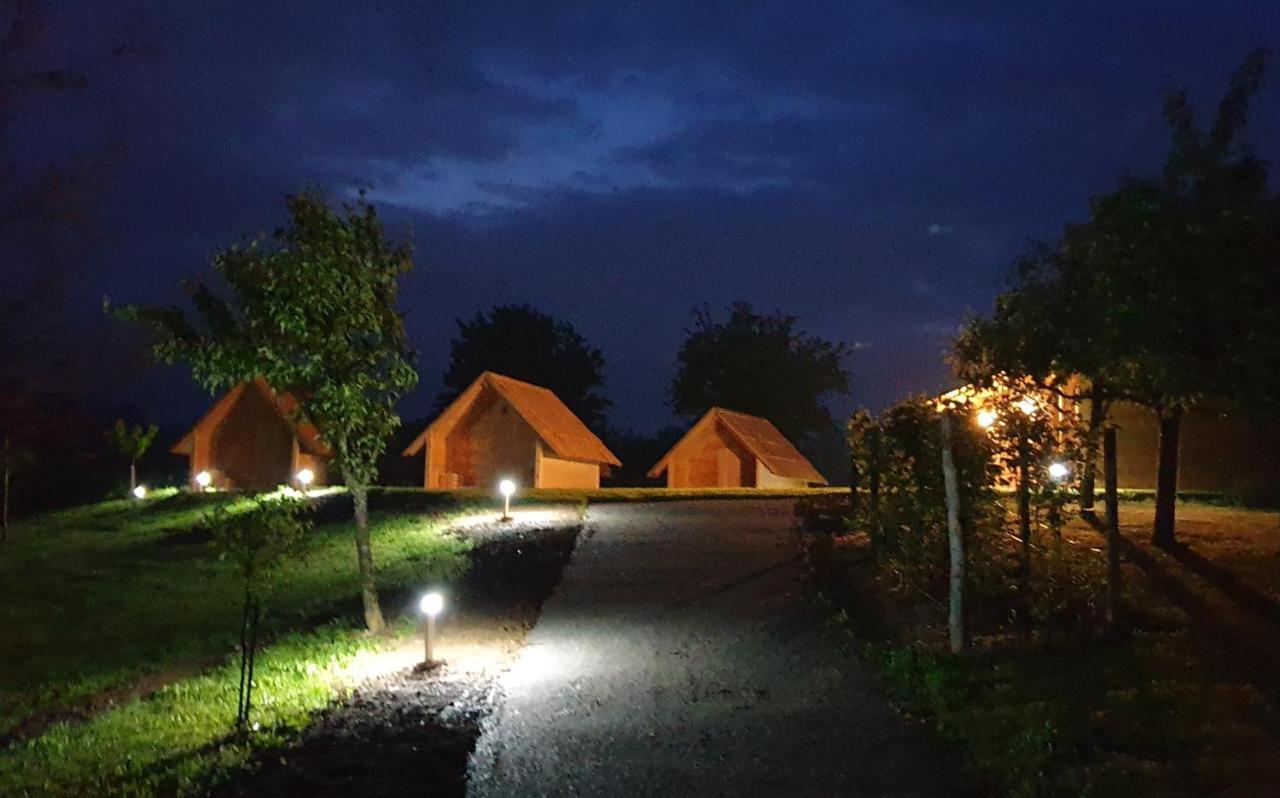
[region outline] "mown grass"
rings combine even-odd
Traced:
[[[972,648],[959,658],[945,652],[945,608],[890,588],[879,576],[865,537],[851,536],[833,541],[816,539],[810,549],[818,583],[889,688],[913,714],[922,715],[952,748],[977,793],[1016,796],[1144,796],[1253,795],[1280,781],[1280,714],[1271,685],[1255,681],[1212,634],[1196,624],[1133,566],[1124,566],[1127,631],[1113,636],[1086,629],[1026,632],[980,624]],[[1101,539],[1078,522],[1068,530],[1067,554],[1058,566],[1086,576],[1081,582],[1095,587],[1102,571]]]
[[[67,785],[84,778],[102,779],[101,768],[120,769],[126,782],[160,757],[211,743],[228,728],[236,689],[225,668],[237,645],[243,586],[231,564],[217,560],[198,522],[217,503],[241,510],[252,505],[248,496],[159,492],[143,502],[113,501],[52,514],[20,526],[0,555],[0,736],[42,731],[46,720],[100,711],[104,690],[120,690],[117,700],[126,702],[135,683],[170,684],[152,701],[128,703],[83,725],[58,724],[33,741],[0,751],[0,794],[40,788],[34,778],[45,770],[57,781],[55,762],[66,762]],[[323,657],[353,654],[364,645],[353,631],[359,622],[358,583],[350,522],[336,521],[317,525],[302,556],[271,573],[264,595],[264,632],[282,639],[265,654],[262,712],[273,725],[279,717],[301,718],[336,694],[320,673],[298,675],[296,666]],[[443,531],[453,514],[467,511],[463,502],[430,512],[373,512],[373,535],[380,587],[386,591],[459,577],[468,567],[467,542]]]
[[[292,738],[306,726],[314,712],[326,706],[352,686],[358,676],[361,657],[389,644],[386,639],[369,637],[346,625],[328,624],[318,629],[287,635],[260,652],[257,665],[253,719],[258,728],[246,735],[233,734],[239,663],[229,661],[209,671],[174,682],[147,699],[131,701],[80,724],[59,723],[40,736],[0,752],[0,795],[176,795],[201,793],[224,776],[248,764],[256,750],[275,747]]]

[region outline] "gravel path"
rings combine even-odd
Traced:
[[[587,516],[588,532],[512,669],[501,677],[502,698],[496,712],[486,719],[469,767],[468,795],[946,795],[946,770],[938,753],[904,726],[859,667],[823,630],[823,613],[803,598],[790,501],[596,505]]]

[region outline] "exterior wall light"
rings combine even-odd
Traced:
[[[511,521],[510,510],[510,501],[511,497],[516,491],[516,483],[511,479],[507,478],[500,481],[499,486],[499,491],[502,495],[504,499],[504,510],[500,521]]]
[[[1070,475],[1070,469],[1066,464],[1061,462],[1053,462],[1048,467],[1048,473],[1051,479],[1057,482],[1062,482]]]
[[[424,637],[424,667],[431,667],[436,661],[434,657],[435,619],[443,609],[444,601],[442,594],[435,592],[428,592],[421,597],[419,604],[419,610],[425,616]]]

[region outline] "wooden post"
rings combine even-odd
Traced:
[[[6,542],[8,537],[10,506],[10,438],[6,435],[3,446],[3,485],[2,510],[0,510],[0,542]]]
[[[1108,426],[1104,431],[1103,444],[1104,482],[1106,521],[1107,577],[1107,604],[1106,611],[1108,624],[1114,624],[1117,617],[1121,593],[1121,581],[1119,541],[1117,454],[1117,436],[1115,427]]]
[[[870,454],[872,459],[869,477],[869,500],[870,530],[873,540],[881,533],[880,495],[882,460],[880,430],[875,430],[871,438]]]
[[[950,651],[954,654],[962,653],[966,643],[964,616],[964,588],[966,567],[964,542],[960,520],[960,499],[957,475],[953,455],[950,416],[944,411],[940,420],[941,440],[941,459],[946,499],[950,565],[949,628]]]
[[[850,454],[850,518],[852,523],[856,524],[859,508],[858,484],[859,480],[858,459],[855,452]]]
[[[1080,488],[1080,505],[1082,511],[1092,511],[1094,507],[1098,448],[1099,438],[1105,418],[1105,403],[1102,399],[1102,390],[1095,384],[1090,391],[1090,409],[1085,447],[1085,459]]]

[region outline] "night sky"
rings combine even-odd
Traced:
[[[487,4],[476,2],[169,2],[50,0],[45,45],[30,62],[86,64],[91,80],[84,91],[29,99],[12,126],[4,155],[29,180],[52,164],[76,176],[77,225],[9,241],[1,267],[5,285],[22,291],[35,275],[67,274],[69,291],[47,314],[63,342],[101,365],[129,344],[100,311],[101,300],[173,302],[180,278],[208,272],[208,253],[282,222],[282,195],[312,183],[337,200],[366,185],[396,235],[412,235],[418,255],[401,297],[423,377],[404,414],[422,415],[438,389],[456,319],[501,302],[527,302],[571,322],[606,355],[614,424],[647,431],[671,420],[665,394],[692,307],[743,300],[799,316],[803,329],[850,345],[853,395],[837,404],[839,412],[947,384],[946,343],[967,312],[986,310],[1020,248],[1086,213],[1088,198],[1112,187],[1121,172],[1157,169],[1168,137],[1159,113],[1161,88],[1185,83],[1202,109],[1213,104],[1247,51],[1280,35],[1280,2],[1260,2],[776,3]],[[190,422],[208,401],[180,369],[154,369],[95,391],[98,400],[170,423]],[[1280,132],[1280,78],[1273,68],[1251,124],[1251,139],[1264,157],[1276,158]],[[121,42],[137,46],[137,56],[107,56]]]

